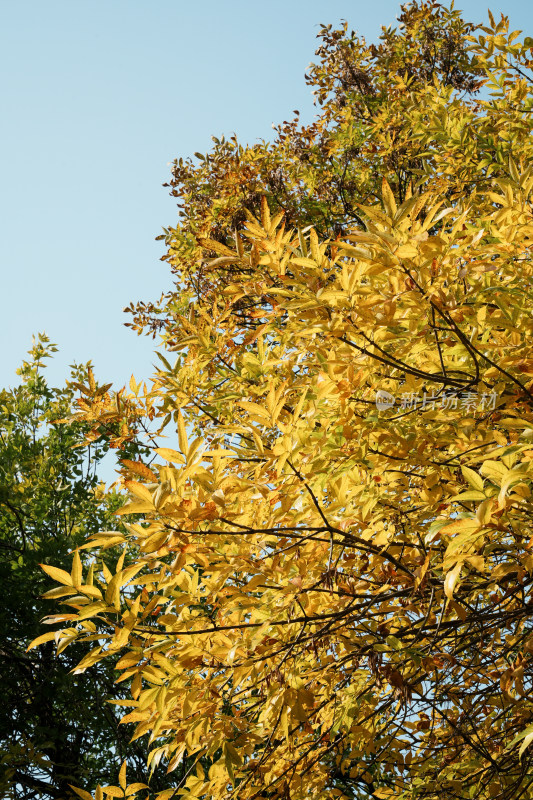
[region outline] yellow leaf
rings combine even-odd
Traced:
[[[188,444],[185,425],[183,417],[181,410],[178,410],[177,418],[178,430],[178,434],[179,444],[181,449],[183,453],[187,456],[188,450]]]
[[[185,458],[178,451],[168,448],[156,448],[154,452],[155,452],[168,462],[173,463],[185,464]]]
[[[269,230],[271,223],[270,213],[267,198],[263,195],[261,198],[261,221],[263,228],[267,231]]]
[[[239,255],[221,243],[215,240],[208,238],[199,238],[198,241],[201,246],[205,248],[213,251],[223,256],[233,257],[235,260],[239,260]]]
[[[84,606],[78,615],[78,619],[88,619],[99,614],[100,613],[109,610],[108,604],[102,601],[98,601]]]
[[[469,485],[475,490],[479,491],[483,491],[483,480],[480,475],[470,468],[463,466],[461,469],[462,473],[466,480]]]
[[[497,581],[506,576],[515,574],[521,570],[521,568],[519,565],[511,564],[501,564],[496,567],[491,573],[491,580]]]
[[[115,515],[125,515],[134,514],[154,512],[154,508],[153,503],[129,503],[119,508],[119,509],[114,512]]]
[[[125,796],[128,797],[144,789],[149,789],[148,785],[143,783],[137,782],[129,785],[126,790]]]
[[[382,194],[383,204],[388,215],[392,219],[397,211],[397,207],[395,199],[393,193],[387,180],[384,177],[382,180]]]
[[[72,567],[71,576],[72,584],[77,587],[82,583],[82,566],[79,554],[80,553],[76,550],[73,557],[73,563]]]
[[[235,457],[235,452],[231,450],[227,449],[218,449],[214,450],[205,451],[202,455],[202,459],[209,458]]]
[[[40,567],[51,577],[58,582],[68,586],[72,586],[73,584],[71,576],[69,573],[62,569],[51,566],[44,564],[40,564]]]
[[[311,254],[314,261],[319,265],[321,261],[321,254],[320,256],[318,237],[314,228],[311,228],[309,235],[310,235],[310,244]]]
[[[533,740],[533,732],[532,732],[525,736],[522,744],[519,750],[519,757],[521,758],[524,752],[529,746]]]
[[[119,783],[122,789],[125,790],[126,788],[126,776],[127,762],[128,761],[124,760],[121,766],[119,773]]]
[[[121,463],[133,472],[134,472],[144,478],[150,482],[157,482],[158,479],[154,472],[146,465],[139,461],[133,461],[126,459],[122,459]]]
[[[406,244],[399,247],[395,252],[396,257],[401,259],[406,258],[413,258],[418,255],[418,251],[416,247],[410,244]]]
[[[485,475],[494,483],[500,485],[507,474],[508,470],[501,462],[493,460],[485,460],[481,466],[480,471]]]
[[[526,477],[523,471],[516,469],[510,469],[507,473],[502,481],[500,491],[498,497],[498,507],[501,508],[504,504],[504,499],[508,489],[509,489],[512,484],[521,481]]]
[[[465,561],[470,564],[476,569],[481,572],[483,572],[485,567],[485,560],[483,556],[477,555],[465,557]]]
[[[447,573],[444,583],[444,590],[446,597],[452,601],[455,585],[460,574],[462,567],[462,561],[459,561],[452,570]]]
[[[55,599],[67,596],[76,594],[78,590],[71,586],[67,587],[61,586],[50,590],[44,593],[41,597],[48,599]]]
[[[86,595],[93,598],[100,599],[102,595],[101,591],[96,587],[92,585],[87,585],[81,584],[79,587],[79,591]]]
[[[117,610],[120,606],[119,596],[119,592],[121,584],[121,580],[122,576],[120,572],[113,576],[110,582],[107,587],[105,594],[105,599],[106,603],[115,605],[114,606]]]
[[[478,507],[476,512],[476,516],[481,526],[483,526],[489,523],[492,515],[493,499],[486,499]]]
[[[27,652],[35,647],[39,646],[39,645],[48,641],[55,640],[57,641],[58,632],[48,632],[43,634],[36,638],[30,643],[26,649],[26,653]]]
[[[480,528],[479,520],[476,518],[465,518],[461,519],[455,520],[440,529],[440,533],[451,534],[459,532],[473,532]]]
[[[106,786],[102,788],[104,793],[109,797],[120,798],[124,798],[124,791],[120,788],[116,786]]]
[[[86,791],[82,789],[76,787],[70,784],[68,784],[73,791],[80,797],[84,800],[93,800],[92,795],[90,794]]]
[[[270,422],[270,414],[263,407],[256,403],[248,401],[239,401],[238,405],[242,407],[245,410],[255,415],[266,422]]]
[[[152,494],[147,487],[140,483],[136,481],[125,480],[124,484],[127,490],[132,494],[141,500],[145,501],[153,506],[153,499]]]
[[[291,259],[291,265],[305,267],[313,269],[317,269],[317,265],[314,260],[309,258],[296,257]]]
[[[74,620],[78,618],[78,614],[57,614],[51,615],[44,617],[41,623],[50,625],[59,622],[69,621]]]

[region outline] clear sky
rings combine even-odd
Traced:
[[[175,203],[161,185],[168,177],[171,160],[210,148],[210,136],[235,133],[244,141],[271,137],[273,123],[285,119],[297,107],[308,120],[314,111],[303,75],[313,57],[318,23],[338,22],[342,17],[369,39],[377,38],[381,24],[393,24],[400,5],[394,0],[302,0],[271,0],[267,2],[195,0],[0,0],[0,58],[3,62],[2,101],[0,247],[2,313],[0,321],[0,386],[16,383],[15,369],[24,357],[33,333],[44,330],[61,349],[48,374],[61,384],[72,361],[93,360],[98,380],[123,384],[133,372],[138,379],[151,375],[154,344],[124,328],[123,306],[138,299],[155,299],[170,285],[161,242],[154,241],[163,226],[176,222]],[[508,0],[491,11],[509,14],[512,26],[533,35],[533,3]],[[457,4],[472,21],[486,19],[486,2],[467,0]]]

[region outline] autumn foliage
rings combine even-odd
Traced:
[[[189,213],[181,229],[168,233],[170,263],[184,281],[160,314],[166,349],[153,384],[113,393],[84,385],[79,417],[117,446],[144,434],[154,453],[151,462],[124,461],[124,484],[132,500],[117,513],[139,517],[122,532],[102,531],[74,555],[72,573],[45,566],[59,585],[47,594],[66,603],[70,610],[48,619],[64,626],[55,635],[61,648],[69,641],[93,642],[78,669],[86,670],[111,654],[122,654],[116,668],[132,689],[125,721],[136,722],[136,736],[151,734],[150,765],[168,770],[169,789],[158,798],[291,798],[532,798],[532,629],[533,334],[532,293],[531,42],[517,43],[503,21],[473,35],[456,14],[426,3],[406,7],[407,32],[383,35],[382,49],[369,52],[381,65],[394,63],[389,96],[379,92],[384,73],[369,70],[338,104],[325,102],[322,133],[329,129],[334,153],[349,147],[345,119],[363,94],[374,116],[359,115],[350,129],[369,148],[371,127],[384,122],[374,163],[351,153],[349,169],[366,180],[364,198],[352,186],[349,213],[337,224],[334,200],[321,197],[327,214],[322,230],[306,192],[286,209],[256,174],[260,201],[232,208],[229,183],[217,216],[214,201]],[[334,92],[337,79],[327,49],[346,55],[347,30],[326,31],[322,67]],[[445,80],[442,40],[463,54],[462,71]],[[428,53],[408,40],[426,41],[432,26],[441,34],[439,55],[428,75]],[[107,547],[121,553],[113,572],[100,559]],[[350,51],[356,73],[365,57],[353,39]],[[282,139],[272,157],[291,162]],[[145,305],[137,324],[157,325]],[[122,796],[127,789],[123,773],[121,787],[108,789],[108,796]]]

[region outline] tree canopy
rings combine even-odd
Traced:
[[[114,393],[85,382],[77,419],[115,446],[144,441],[152,456],[124,461],[124,483],[131,501],[117,512],[137,520],[93,535],[81,549],[92,554],[88,571],[77,552],[69,570],[46,567],[70,611],[52,615],[59,647],[91,641],[79,670],[119,656],[116,666],[130,686],[128,721],[151,740],[150,766],[168,771],[161,798],[328,800],[332,798],[533,798],[531,681],[533,664],[531,487],[533,472],[532,243],[533,239],[531,141],[533,42],[509,31],[506,19],[476,28],[435,2],[403,5],[398,29],[385,29],[376,47],[346,29],[322,28],[318,62],[309,72],[321,113],[313,126],[283,123],[274,142],[247,147],[222,139],[199,163],[176,162],[172,189],[181,202],[182,222],[166,232],[169,262],[178,285],[159,302],[133,308],[136,329],[162,332],[166,350],[154,382]],[[98,787],[95,797],[132,795],[123,770],[119,787]],[[122,553],[111,571],[102,560],[117,549]]]
[[[99,779],[114,780],[122,759],[127,755],[139,780],[147,779],[143,741],[129,745],[131,731],[119,724],[123,712],[106,701],[122,699],[125,693],[120,685],[116,685],[113,660],[101,664],[84,676],[69,675],[83,654],[83,647],[73,647],[56,659],[52,643],[26,653],[27,644],[42,632],[40,620],[49,610],[49,602],[40,597],[50,583],[39,564],[71,565],[72,553],[90,534],[117,524],[113,512],[125,501],[122,495],[113,491],[104,492],[98,476],[108,445],[103,440],[88,449],[83,447],[87,426],[79,422],[59,424],[58,420],[70,416],[76,388],[72,385],[55,389],[46,379],[46,361],[56,349],[42,333],[34,342],[28,357],[19,370],[20,383],[13,388],[0,390],[0,579],[3,594],[0,627],[0,677],[3,694],[0,709],[0,795],[7,800],[39,798],[65,800],[76,796],[68,784],[94,783]],[[86,365],[72,367],[71,382],[87,381],[91,371]]]

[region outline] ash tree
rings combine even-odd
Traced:
[[[88,427],[81,422],[58,423],[71,414],[76,382],[92,381],[90,366],[73,366],[70,385],[54,387],[46,380],[46,361],[57,350],[43,333],[34,342],[27,359],[18,370],[19,384],[0,391],[0,584],[2,588],[2,613],[0,617],[0,680],[3,692],[0,707],[0,795],[7,800],[66,800],[77,796],[68,784],[92,783],[103,779],[114,780],[126,755],[130,761],[132,771],[142,782],[147,780],[143,741],[130,744],[131,728],[119,724],[124,710],[107,702],[123,700],[125,693],[115,682],[117,676],[112,659],[81,676],[72,673],[84,650],[76,645],[57,657],[53,641],[27,653],[26,648],[43,630],[39,620],[49,612],[49,602],[41,598],[50,583],[39,564],[54,564],[62,567],[71,563],[73,550],[84,542],[89,534],[116,525],[114,511],[124,503],[124,497],[117,491],[104,492],[98,474],[109,445],[104,439],[94,441],[90,448],[83,447]],[[137,450],[125,448],[119,455],[134,457]]]
[[[402,5],[398,28],[386,28],[372,46],[346,27],[322,26],[316,62],[306,77],[316,93],[318,118],[310,125],[284,121],[273,142],[247,146],[221,138],[205,156],[175,162],[171,190],[180,203],[180,222],[164,233],[174,286],[157,301],[131,305],[132,327],[163,338],[160,369],[149,387],[132,381],[129,392],[95,391],[85,383],[75,418],[111,444],[144,443],[151,455],[126,462],[122,476],[131,500],[117,512],[135,521],[91,536],[84,548],[96,561],[89,575],[77,554],[68,570],[46,570],[59,584],[48,595],[64,598],[70,612],[53,614],[59,644],[86,648],[80,671],[115,658],[130,692],[128,720],[150,741],[149,767],[167,775],[159,800],[384,798],[532,798],[532,631],[533,531],[531,527],[533,458],[532,255],[532,40],[509,31],[507,18],[476,26],[436,2]],[[118,787],[98,785],[95,797],[133,795],[124,767]],[[112,547],[123,552],[111,570],[102,563]]]

